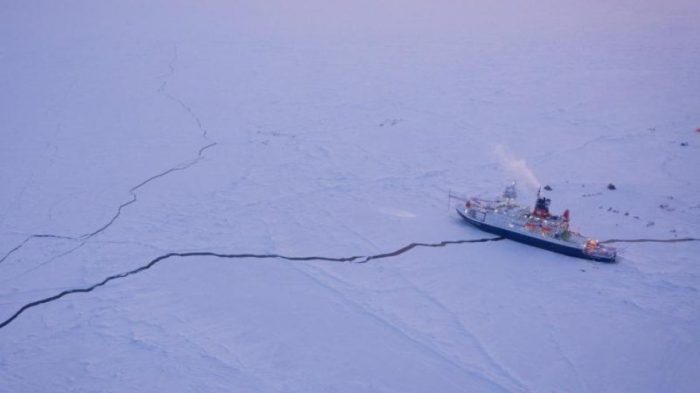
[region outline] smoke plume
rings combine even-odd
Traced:
[[[527,164],[525,160],[516,157],[504,146],[499,144],[495,146],[494,151],[500,162],[501,168],[521,184],[523,184],[529,188],[536,190],[542,185],[534,173]]]

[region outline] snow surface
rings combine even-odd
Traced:
[[[552,187],[553,210],[571,209],[575,228],[601,239],[666,239],[700,237],[700,92],[700,1],[599,0],[533,1],[364,1],[8,1],[0,14],[0,259],[0,320],[5,321],[26,304],[72,289],[89,287],[112,275],[133,270],[168,252],[248,253],[335,257],[383,254],[413,243],[490,237],[464,224],[448,206],[449,191],[486,197],[497,195],[511,178],[521,180],[521,203],[529,204],[534,194],[526,175]],[[700,391],[700,243],[618,243],[620,262],[611,266],[571,258],[507,241],[416,248],[397,256],[362,264],[274,259],[170,258],[145,271],[30,308],[0,330],[0,392],[155,392],[619,392]]]

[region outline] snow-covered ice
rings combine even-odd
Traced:
[[[417,247],[380,260],[362,257],[393,252],[411,244],[492,237],[464,224],[448,205],[448,192],[493,197],[512,179],[521,181],[521,204],[533,200],[535,181],[552,186],[553,211],[571,209],[574,228],[600,239],[679,239],[700,237],[700,92],[699,1],[429,1],[425,0],[339,1],[37,1],[3,2],[0,21],[0,311],[0,349],[0,392],[153,392],[500,392],[697,392],[700,388],[700,242],[619,242],[618,264],[603,264],[571,258],[505,240]],[[87,292],[72,293],[37,305],[32,304],[131,271]],[[210,254],[251,254],[322,259],[222,258]],[[164,258],[148,269],[136,270],[169,253],[188,254]]]

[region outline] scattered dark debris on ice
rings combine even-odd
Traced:
[[[398,124],[404,120],[402,119],[387,119],[378,125],[381,127],[388,126],[394,126]]]
[[[667,204],[660,204],[659,206],[662,210],[670,212],[675,210],[676,209]]]
[[[590,197],[602,195],[602,192],[595,192],[597,193],[593,193],[583,194],[582,197]]]

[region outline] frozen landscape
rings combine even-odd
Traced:
[[[519,2],[502,0],[174,1],[3,0],[0,23],[0,392],[698,392],[700,386],[700,229],[700,1],[551,0]],[[495,198],[512,179],[520,183],[520,203],[531,206],[538,186],[551,185],[552,211],[572,210],[572,227],[618,248],[618,263],[604,264],[573,258],[494,237],[462,222],[448,193]]]

